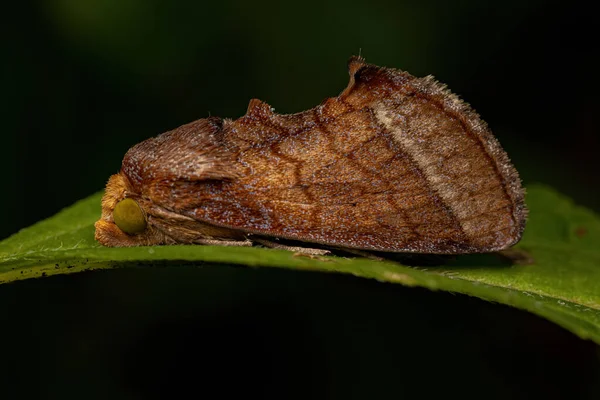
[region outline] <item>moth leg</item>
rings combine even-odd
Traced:
[[[379,261],[383,261],[386,259],[384,258],[376,255],[368,251],[359,250],[355,249],[343,248],[336,248],[337,250],[351,254],[361,257],[373,260]]]
[[[246,247],[252,247],[252,242],[248,240],[229,240],[207,239],[196,239],[194,242],[198,244],[205,245],[229,246]]]
[[[252,241],[260,244],[266,247],[285,250],[303,254],[310,255],[328,255],[332,253],[329,250],[312,248],[296,246],[291,246],[278,243],[266,239],[254,237],[253,236]]]

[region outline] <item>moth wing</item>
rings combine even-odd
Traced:
[[[168,190],[177,189],[194,182],[199,182],[212,179],[232,179],[239,176],[239,172],[232,160],[232,154],[224,149],[220,142],[220,135],[222,131],[222,122],[220,118],[211,117],[192,122],[160,135],[142,142],[130,149],[125,156],[122,165],[122,170],[137,190],[142,194],[151,198],[157,198],[167,202],[169,197]]]
[[[400,71],[371,66],[353,58],[350,63],[351,83],[338,98],[329,99],[314,109],[294,115],[275,115],[269,106],[256,100],[251,103],[247,115],[224,127],[224,143],[238,149],[237,159],[246,169],[247,173],[231,181],[208,182],[197,187],[194,207],[183,211],[198,220],[247,232],[336,246],[372,250],[447,254],[490,251],[505,248],[519,240],[525,221],[525,210],[520,182],[506,155],[485,125],[471,109],[431,78],[419,79]]]

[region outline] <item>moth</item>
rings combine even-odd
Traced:
[[[120,172],[110,177],[102,201],[102,215],[95,225],[95,238],[105,246],[134,246],[182,244],[238,245],[245,246],[257,243],[273,247],[287,240],[307,246],[367,251],[431,254],[453,254],[490,252],[508,248],[519,241],[525,226],[527,211],[519,175],[495,137],[473,109],[432,77],[417,78],[404,71],[367,64],[362,57],[352,57],[348,63],[350,81],[339,96],[327,99],[313,109],[290,115],[277,114],[268,104],[256,99],[251,100],[246,115],[236,120],[211,117],[198,120],[135,145],[124,156]]]

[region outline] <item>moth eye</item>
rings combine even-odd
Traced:
[[[145,230],[147,225],[146,219],[144,213],[138,203],[132,199],[127,198],[118,202],[114,208],[113,213],[113,219],[119,229],[126,233],[131,234],[139,233]]]

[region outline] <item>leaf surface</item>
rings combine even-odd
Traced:
[[[600,218],[590,211],[575,205],[567,198],[545,186],[535,185],[528,188],[527,203],[531,211],[523,239],[514,249],[523,252],[531,259],[531,263],[524,265],[510,262],[494,254],[460,256],[450,262],[437,266],[408,266],[392,261],[377,261],[359,258],[326,257],[312,258],[285,251],[260,248],[241,248],[206,246],[176,246],[121,248],[106,248],[93,241],[94,223],[99,218],[101,193],[94,194],[51,217],[19,232],[0,243],[0,283],[36,277],[77,272],[84,270],[114,268],[132,265],[147,265],[156,263],[175,262],[180,265],[210,263],[238,264],[253,267],[273,267],[348,274],[408,286],[416,286],[465,294],[527,310],[544,317],[570,330],[581,337],[600,342]]]

